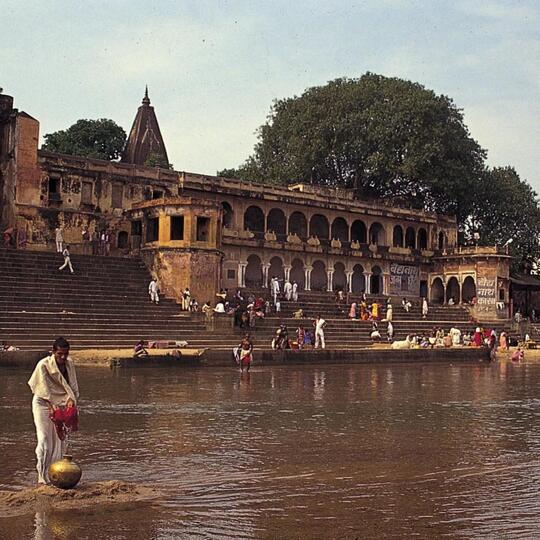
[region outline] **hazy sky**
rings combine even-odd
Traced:
[[[218,169],[240,165],[251,153],[256,140],[255,131],[265,120],[273,99],[301,94],[303,90],[341,76],[356,77],[367,71],[413,80],[452,98],[463,111],[473,137],[488,151],[490,165],[511,165],[540,192],[540,173],[536,165],[540,136],[540,0],[444,0],[286,1],[274,0],[188,1],[110,0],[104,1],[0,0],[0,86],[16,99],[16,106],[40,120],[42,134],[66,128],[80,118],[112,118],[128,132],[147,83],[170,157],[177,170],[214,174]]]

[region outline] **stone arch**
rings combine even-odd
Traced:
[[[364,273],[364,269],[362,265],[358,264],[353,267],[352,282],[352,293],[357,294],[364,293],[366,289],[366,281]]]
[[[117,240],[117,247],[120,249],[124,249],[128,248],[128,233],[125,231],[121,231],[118,233]]]
[[[370,293],[376,295],[383,294],[383,277],[381,268],[378,266],[373,266],[372,269],[370,279]]]
[[[396,225],[393,229],[393,246],[396,247],[403,247],[404,244],[403,231],[402,227],[400,225]]]
[[[270,210],[267,216],[267,231],[273,231],[280,240],[284,239],[286,235],[286,218],[284,212],[280,209],[274,208]]]
[[[340,262],[334,263],[334,269],[332,279],[332,287],[334,291],[341,290],[347,292],[347,278],[344,264]]]
[[[304,263],[300,259],[294,258],[291,264],[290,279],[291,283],[295,281],[298,285],[298,290],[303,290],[305,287],[305,278]]]
[[[259,207],[255,206],[251,206],[244,212],[244,229],[247,230],[248,229],[252,232],[258,237],[262,237],[264,235],[265,227],[265,217],[263,211]]]
[[[476,295],[476,286],[474,278],[472,276],[468,276],[463,280],[462,291],[462,302],[470,302]]]
[[[234,212],[231,205],[228,202],[224,201],[221,203],[222,209],[222,216],[223,214],[222,223],[223,227],[230,229],[233,227],[234,221]]]
[[[289,234],[294,234],[298,235],[302,239],[307,239],[307,220],[304,214],[300,212],[293,212],[289,218]]]
[[[312,267],[311,276],[311,290],[318,291],[326,291],[328,282],[327,277],[326,266],[323,261],[318,260],[313,263]]]
[[[444,232],[442,231],[440,231],[438,235],[438,249],[441,250],[445,249],[446,247],[446,236]]]
[[[269,279],[275,276],[282,282],[284,279],[284,275],[283,260],[279,257],[275,256],[270,259],[270,266],[268,271]]]
[[[247,258],[247,265],[245,271],[245,281],[246,287],[262,287],[263,283],[263,274],[261,260],[257,255],[253,254]]]
[[[382,246],[386,245],[385,232],[384,228],[381,223],[375,222],[370,226],[369,233],[369,240],[370,244],[379,245],[377,246]]]
[[[413,227],[407,227],[405,235],[405,246],[406,248],[415,249],[416,247],[416,235],[415,231]]]
[[[423,250],[427,250],[428,248],[428,237],[426,229],[422,228],[421,227],[418,231],[417,242],[418,249]]]
[[[351,241],[355,241],[363,244],[367,244],[367,230],[366,226],[363,221],[359,220],[355,220],[351,227]]]
[[[443,282],[441,278],[437,276],[433,281],[431,285],[430,292],[430,299],[433,304],[439,304],[439,305],[444,303],[445,293]]]
[[[313,236],[317,236],[321,240],[325,239],[328,240],[329,238],[329,224],[327,219],[324,215],[320,214],[315,214],[310,218],[309,229],[309,234]]]
[[[343,243],[349,242],[349,226],[344,218],[338,217],[333,222],[331,228],[331,238],[339,239]]]
[[[446,288],[446,302],[448,302],[450,298],[453,298],[455,303],[459,303],[460,299],[460,285],[456,277],[452,277],[447,281]]]

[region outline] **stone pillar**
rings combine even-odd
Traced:
[[[352,287],[353,271],[348,271],[346,272],[347,284],[347,291],[350,293],[352,293]]]
[[[311,272],[313,268],[312,266],[306,266],[304,267],[305,275],[305,288],[306,292],[311,290],[311,285],[310,280],[311,276]]]
[[[364,272],[365,282],[365,294],[369,294],[370,292],[370,280],[371,274],[368,272]]]
[[[327,291],[332,292],[333,290],[333,276],[334,270],[327,270]]]
[[[383,294],[389,295],[390,293],[390,275],[386,273],[384,274],[383,275]]]
[[[247,262],[239,262],[238,265],[238,277],[237,275],[238,281],[238,287],[242,288],[245,287],[245,275],[247,264]]]
[[[284,272],[285,281],[290,281],[290,273],[292,268],[293,267],[289,265],[285,265],[283,266]]]
[[[263,288],[269,287],[268,286],[268,277],[269,279],[268,273],[270,266],[270,264],[269,263],[265,263],[262,265],[263,277],[263,285],[262,283]]]
[[[462,302],[462,297],[463,297],[462,293],[463,283],[463,279],[461,275],[458,276],[459,292],[459,303],[461,306]],[[498,299],[497,297],[496,299]]]

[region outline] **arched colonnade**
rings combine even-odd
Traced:
[[[470,303],[476,295],[476,285],[475,276],[471,275],[453,275],[444,277],[440,276],[435,277],[431,280],[430,293],[430,301],[435,304],[442,304],[447,303],[452,299],[455,304],[466,303]]]

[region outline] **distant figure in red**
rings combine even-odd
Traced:
[[[473,341],[474,345],[479,347],[482,346],[483,342],[483,337],[481,329],[478,326],[474,334]]]

